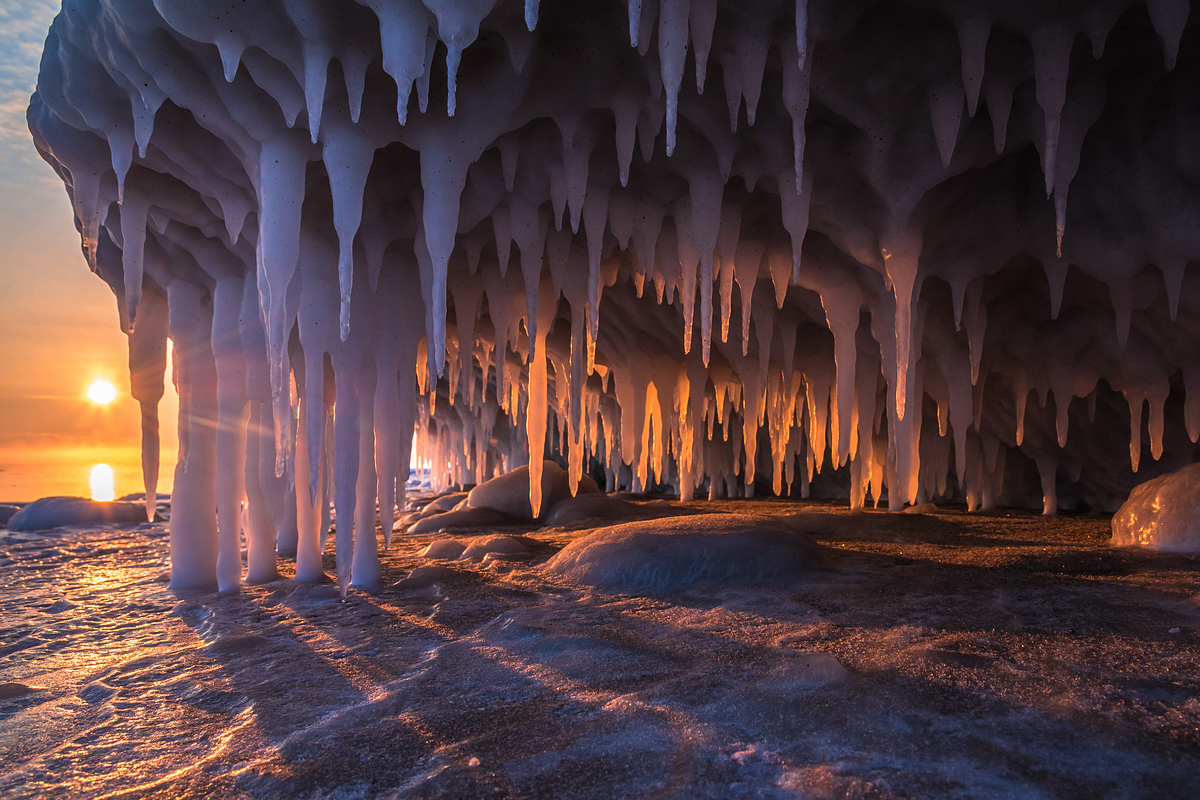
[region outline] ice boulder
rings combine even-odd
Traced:
[[[419,557],[432,559],[481,561],[490,555],[510,557],[522,557],[530,554],[530,548],[536,545],[537,541],[521,536],[492,536],[473,537],[459,541],[451,540],[438,540],[433,542],[419,553]]]
[[[475,528],[511,524],[517,521],[502,511],[487,507],[472,508],[468,507],[429,515],[418,520],[407,530],[409,534],[433,533],[454,528]]]
[[[485,482],[472,489],[467,496],[467,505],[474,508],[486,507],[498,510],[518,519],[534,520],[530,499],[529,474],[528,466],[523,466]],[[541,479],[542,493],[542,510],[547,510],[560,500],[572,496],[569,474],[554,462],[547,460],[543,462]],[[599,489],[594,480],[584,474],[575,495],[599,493]]]
[[[0,527],[5,526],[14,515],[20,510],[19,506],[7,504],[0,504]]]
[[[564,498],[555,503],[549,510],[544,522],[545,527],[584,527],[594,525],[601,520],[606,521],[612,524],[619,520],[631,520],[665,516],[680,512],[668,503],[639,504],[601,493],[593,493]]]
[[[1128,499],[1112,518],[1113,545],[1139,545],[1158,550],[1174,552],[1200,552],[1200,463],[1192,463],[1174,472],[1148,481],[1134,488]]]
[[[458,541],[446,539],[440,539],[431,543],[420,552],[418,556],[423,558],[440,559],[447,559],[451,560],[459,558],[466,548],[466,545]]]
[[[495,536],[491,537],[478,537],[469,541],[467,546],[461,555],[459,559],[480,562],[490,555],[509,556],[523,556],[529,553],[528,540],[523,537]]]
[[[140,503],[116,501],[110,502],[99,502],[79,497],[46,497],[31,503],[12,516],[8,523],[9,531],[39,531],[65,526],[83,526],[107,523],[127,524],[147,522],[146,507]]]
[[[733,586],[740,584],[789,583],[800,581],[812,568],[824,562],[822,549],[814,540],[779,518],[731,514],[712,514],[638,521],[598,529],[572,542],[547,563],[548,572],[604,590],[628,593],[665,593],[703,585]]]

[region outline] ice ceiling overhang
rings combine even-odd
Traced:
[[[389,532],[397,477],[407,477],[411,428],[440,481],[473,482],[542,452],[550,437],[577,479],[588,463],[606,465],[611,486],[675,485],[685,500],[705,486],[713,497],[769,474],[776,492],[806,489],[819,472],[838,480],[856,506],[886,490],[890,505],[959,494],[974,508],[1040,496],[1052,512],[1059,496],[1109,509],[1142,477],[1191,461],[1200,427],[1200,275],[1187,264],[1200,253],[1200,52],[1187,0],[1093,2],[666,0],[615,1],[405,0],[230,2],[68,1],[50,32],[28,118],[39,148],[68,186],[89,264],[113,287],[129,326],[134,393],[144,405],[148,487],[157,479],[156,416],[168,331],[176,349],[183,448],[175,485],[174,559],[207,575],[244,491],[253,542],[318,526],[322,493],[337,505],[339,577],[371,581],[376,496]]]

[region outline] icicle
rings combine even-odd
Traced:
[[[697,93],[703,95],[705,84],[707,65],[717,14],[717,0],[690,0],[690,17],[689,22],[695,65]]]
[[[229,83],[234,82],[240,63],[241,57],[247,44],[239,39],[235,40],[228,37],[217,37],[216,42],[223,69],[224,78]]]
[[[438,377],[442,375],[446,352],[446,283],[449,258],[453,250],[458,226],[460,199],[466,180],[467,165],[464,158],[451,151],[438,152],[434,146],[427,146],[421,153],[421,182],[424,190],[423,213],[423,232],[432,265],[432,334],[431,353]]]
[[[598,337],[601,288],[601,274],[600,270],[601,248],[606,228],[609,202],[609,193],[606,187],[593,185],[584,202],[582,212],[588,256],[587,345],[587,362],[589,375],[595,360],[595,348]]]
[[[329,62],[332,54],[323,42],[307,41],[304,45],[304,90],[311,142],[315,145],[318,140],[324,103]]]
[[[738,284],[742,307],[741,312],[743,331],[742,355],[748,354],[751,313],[751,304],[754,286],[757,280],[760,265],[765,254],[762,246],[758,241],[744,239],[738,244],[734,276]]]
[[[339,324],[341,341],[346,341],[350,331],[350,315],[353,278],[353,243],[362,219],[363,193],[374,155],[374,149],[355,128],[342,123],[328,125],[323,150],[323,158],[329,178],[332,195],[334,225],[338,235],[339,247],[338,263],[340,306]]]
[[[238,276],[219,279],[213,292],[212,346],[216,369],[218,414],[215,446],[218,543],[217,574],[218,588],[222,591],[235,591],[241,584],[241,502],[245,493],[244,466],[246,459],[248,408],[245,362],[238,327],[243,301],[243,280]]]
[[[401,125],[406,124],[408,106],[414,81],[426,73],[425,55],[426,41],[430,34],[431,14],[418,2],[389,2],[385,0],[365,0],[379,18],[383,68],[395,81],[397,88],[397,117]]]
[[[792,69],[790,57],[784,56],[783,83],[783,98],[785,107],[792,121],[793,154],[795,178],[792,186],[796,193],[800,193],[805,187],[811,188],[811,177],[806,180],[803,169],[806,136],[805,123],[810,97],[810,87],[811,71],[804,68],[805,55],[802,49],[798,59],[799,66],[797,70]],[[799,9],[808,0],[797,0],[797,28],[799,28]],[[736,108],[731,114],[736,128]],[[798,39],[799,44],[803,47],[803,39]],[[785,45],[785,53],[791,43]]]
[[[525,0],[524,17],[528,31],[533,32],[537,26],[539,7],[539,0]]]
[[[795,32],[797,47],[797,66],[800,71],[805,71],[808,51],[808,0],[796,0],[795,15]]]
[[[356,370],[356,386],[359,399],[358,463],[356,485],[354,539],[351,581],[353,585],[366,588],[378,588],[381,584],[381,568],[377,550],[376,523],[377,475],[375,469],[375,434],[373,398],[376,390],[376,372],[373,365],[368,362]]]
[[[897,418],[903,420],[905,415],[909,372],[911,367],[913,319],[912,312],[919,295],[917,281],[918,265],[923,243],[921,233],[913,228],[892,233],[885,239],[881,249],[887,275],[894,293],[895,305],[896,368],[895,399]]]
[[[1189,16],[1190,4],[1187,0],[1146,0],[1146,4],[1153,25],[1162,40],[1165,65],[1168,72],[1172,71],[1175,67],[1180,40]]]
[[[618,166],[621,186],[625,187],[628,183],[630,165],[632,160],[640,109],[640,104],[627,93],[621,92],[613,99],[613,109],[616,125],[616,145]]]
[[[289,131],[263,143],[259,165],[259,229],[257,253],[261,307],[265,313],[272,395],[281,401],[286,396],[288,382],[287,359],[287,340],[290,333],[285,295],[296,269],[299,257],[301,211],[304,195],[304,181],[307,159],[306,147]],[[277,449],[281,459],[286,450],[281,440]],[[276,467],[282,470],[282,461]],[[275,433],[282,436],[282,429]]]
[[[1170,317],[1171,322],[1176,322],[1183,280],[1187,262],[1181,258],[1176,260],[1159,259],[1158,265],[1163,275],[1168,302]]]
[[[629,0],[628,5],[628,19],[630,43],[631,47],[637,47],[639,42],[640,34],[640,24],[642,13],[642,0]]]
[[[750,126],[755,125],[757,108],[761,92],[762,81],[770,45],[770,39],[763,30],[734,30],[734,50],[737,58],[742,94],[746,102],[747,120]],[[790,67],[790,63],[785,66]]]
[[[679,94],[688,46],[688,20],[690,9],[690,0],[660,0],[659,32],[659,52],[663,83],[666,90],[666,117],[667,133],[666,152],[667,156],[673,155],[676,143],[676,132]]]
[[[497,254],[498,266],[501,277],[506,274],[511,254],[512,239],[511,234],[511,217],[509,208],[504,205],[499,205],[493,211],[491,216]]]
[[[142,300],[139,324],[129,332],[129,363],[131,395],[140,403],[141,417],[141,460],[147,517],[151,520],[155,518],[157,488],[160,463],[158,405],[164,393],[164,376],[167,354],[168,312],[165,298],[157,292],[148,292]]]
[[[134,329],[139,303],[142,295],[143,273],[143,265],[149,197],[139,191],[126,192],[125,199],[121,206],[122,260],[123,265],[125,297],[130,327]]]
[[[1030,38],[1034,53],[1036,99],[1045,114],[1045,135],[1042,156],[1046,195],[1050,196],[1054,189],[1061,120],[1066,98],[1070,55],[1075,32],[1061,24],[1050,24],[1037,29]]]
[[[304,583],[320,581],[324,579],[320,546],[321,542],[320,530],[321,516],[318,508],[320,492],[316,492],[318,503],[314,503],[312,495],[307,491],[301,491],[298,484],[296,494],[298,535],[295,580]],[[303,400],[300,407],[295,454],[295,472],[297,479],[315,472],[314,467],[319,467],[320,457],[318,450],[315,459],[310,460],[307,400]]]
[[[690,208],[687,221],[690,232],[690,241],[699,258],[699,274],[702,362],[707,367],[710,357],[712,322],[713,263],[723,219],[722,203],[724,182],[714,171],[698,170],[688,174]]]
[[[463,51],[473,43],[478,36],[480,22],[495,6],[497,0],[423,0],[424,4],[437,18],[438,36],[446,46],[447,88],[447,115],[453,117],[456,110],[457,73]],[[527,0],[525,20],[529,21],[529,0]],[[536,24],[536,2],[534,6],[534,24]]]
[[[1139,467],[1141,451],[1141,433],[1143,414],[1143,408],[1146,398],[1144,393],[1126,391],[1124,394],[1130,411],[1130,440],[1129,451],[1132,471],[1136,473]]]
[[[810,210],[812,194],[812,178],[810,174],[803,177],[803,184],[799,185],[795,184],[796,179],[790,170],[780,173],[777,179],[779,184],[781,205],[781,219],[791,241],[791,269],[790,278],[792,283],[799,283],[800,279],[802,248],[809,225]]]
[[[1115,317],[1115,326],[1117,342],[1120,348],[1125,349],[1129,337],[1132,309],[1130,294],[1130,286],[1128,281],[1109,283],[1110,296]]]
[[[948,168],[950,164],[956,144],[961,121],[963,101],[962,90],[956,83],[947,82],[930,89],[930,105],[933,129],[938,150],[943,166]]]
[[[1018,447],[1024,443],[1025,420],[1028,395],[1030,388],[1027,377],[1022,374],[1013,377],[1014,402],[1016,411],[1015,428],[1015,440]]]
[[[956,25],[962,60],[962,80],[966,95],[968,115],[974,118],[984,75],[986,50],[991,28],[991,20],[983,16],[975,16],[957,20]]]

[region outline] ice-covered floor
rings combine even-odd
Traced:
[[[667,797],[1195,797],[1200,772],[1200,558],[1108,547],[1108,520],[1007,514],[853,515],[845,519],[817,538],[837,552],[834,564],[788,590],[731,588],[654,598],[600,595],[551,579],[537,567],[579,533],[513,527],[545,543],[531,563],[490,567],[456,562],[441,583],[421,589],[388,589],[339,603],[331,587],[296,587],[287,580],[229,595],[176,596],[166,590],[167,541],[163,527],[4,535],[0,554],[0,795],[4,797]],[[431,536],[403,538],[383,560],[388,584],[406,576]],[[792,513],[795,503],[755,502],[757,513]],[[709,509],[745,510],[733,502],[697,505]]]

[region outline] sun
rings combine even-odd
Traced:
[[[98,405],[108,405],[116,399],[118,393],[116,388],[111,382],[102,379],[98,379],[91,384],[87,390],[87,396],[90,401]]]

